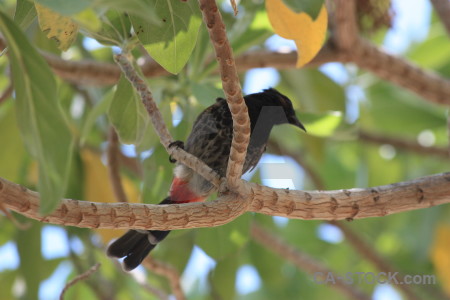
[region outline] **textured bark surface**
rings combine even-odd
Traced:
[[[210,40],[214,47],[222,81],[222,85],[233,120],[233,136],[228,164],[226,177],[229,188],[233,190],[239,189],[239,178],[241,177],[244,163],[250,138],[250,120],[248,114],[248,110],[243,98],[239,78],[237,72],[232,50],[226,34],[226,29],[219,10],[216,4],[215,0],[199,0],[200,8],[202,12],[204,23],[208,29]]]
[[[213,202],[172,205],[161,205],[118,203],[99,203],[67,199],[63,200],[60,206],[51,214],[47,216],[39,216],[39,194],[4,179],[0,179],[0,201],[3,206],[27,217],[48,223],[89,228],[121,228],[167,230],[218,226],[230,222],[243,213],[248,211],[270,215],[287,217],[293,219],[318,220],[350,220],[362,218],[386,216],[391,214],[430,207],[450,202],[450,173],[443,173],[410,181],[364,189],[354,189],[330,191],[299,191],[280,189],[274,189],[243,181],[243,185],[248,193],[246,199],[239,199],[232,195],[222,196]]]

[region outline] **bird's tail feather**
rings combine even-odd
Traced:
[[[143,230],[130,230],[110,245],[107,250],[107,255],[111,257],[121,258],[124,257],[123,266],[126,271],[130,271],[137,267],[155,246],[160,242],[166,238],[170,231],[150,230],[149,231]],[[171,204],[172,202],[169,196],[159,204]]]

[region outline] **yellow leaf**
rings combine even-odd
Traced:
[[[328,18],[326,7],[324,4],[315,22],[307,13],[296,13],[288,8],[283,2],[282,0],[266,0],[266,8],[269,19],[276,34],[287,39],[291,39],[295,41],[298,51],[297,67],[300,67],[311,61],[321,48],[325,40]]]
[[[437,274],[440,279],[442,287],[448,296],[450,296],[450,256],[449,252],[450,246],[450,225],[446,224],[442,224],[438,226],[435,234],[435,238],[431,250],[431,257]]]
[[[81,157],[83,162],[84,174],[84,188],[85,198],[87,201],[108,203],[115,202],[115,199],[107,168],[102,162],[100,155],[89,150],[86,149],[81,151]],[[122,183],[129,202],[135,203],[139,202],[139,192],[131,180],[126,177],[122,177]],[[96,231],[101,237],[103,242],[107,244],[111,239],[116,238],[123,234],[125,230],[103,229],[96,229]]]
[[[78,25],[69,17],[63,16],[44,6],[37,3],[35,3],[35,6],[37,13],[40,27],[43,32],[46,33],[49,39],[54,39],[58,46],[58,48],[65,52],[71,45],[74,41],[77,35],[78,29]]]

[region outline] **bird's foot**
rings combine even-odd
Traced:
[[[171,142],[168,146],[168,148],[175,147],[179,148],[184,149],[184,142],[179,140]],[[172,158],[172,156],[169,156],[169,161],[170,163],[174,163],[178,160]]]

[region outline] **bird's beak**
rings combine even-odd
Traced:
[[[294,126],[298,127],[306,132],[307,132],[306,128],[304,126],[298,119],[295,115],[294,117],[293,117],[288,120],[290,124],[294,125]]]

